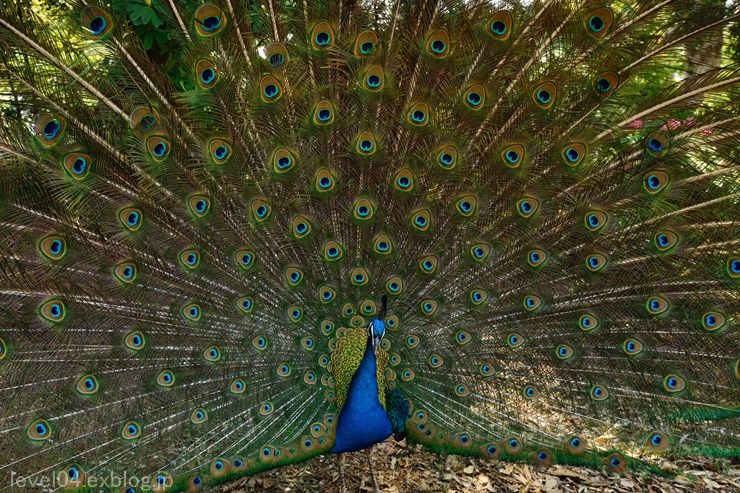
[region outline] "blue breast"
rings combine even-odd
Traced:
[[[347,398],[340,412],[337,425],[336,440],[332,453],[341,453],[361,450],[383,441],[391,435],[392,427],[388,417],[378,398],[378,391],[375,355],[368,341],[363,358],[358,369],[353,376],[348,392]]]

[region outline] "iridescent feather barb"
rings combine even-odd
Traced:
[[[334,451],[357,450],[395,434],[436,451],[505,460],[658,470],[658,454],[739,456],[740,348],[737,332],[740,301],[740,68],[709,48],[740,17],[737,8],[685,1],[483,3],[431,2],[154,1],[146,8],[158,16],[171,44],[167,63],[140,38],[125,2],[79,2],[56,17],[41,16],[25,1],[0,5],[0,314],[0,478],[60,477],[68,487],[84,487],[92,477],[147,477],[156,491],[188,491]],[[695,59],[712,60],[693,72],[687,69],[686,46]]]

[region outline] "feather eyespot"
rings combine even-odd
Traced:
[[[431,212],[427,209],[420,209],[413,212],[411,218],[411,224],[416,230],[421,231],[426,231],[430,228],[431,222]]]
[[[681,377],[675,374],[668,374],[663,380],[663,386],[666,391],[670,393],[674,393],[679,392],[684,389],[686,384],[685,380]]]
[[[98,383],[98,379],[91,375],[86,375],[76,381],[75,390],[80,394],[84,396],[90,396],[96,393],[100,387],[99,387]]]
[[[664,452],[670,446],[670,442],[667,436],[660,432],[655,431],[650,434],[646,440],[645,445],[648,449],[650,451],[654,453]]]
[[[160,372],[156,379],[157,384],[162,387],[166,388],[171,387],[175,384],[175,375],[171,371],[167,370],[162,370],[164,371]]]
[[[459,198],[455,205],[458,212],[462,216],[467,218],[472,216],[476,212],[477,206],[477,198],[473,195],[466,195],[460,198]]]
[[[210,210],[211,206],[211,201],[207,196],[200,194],[196,194],[189,197],[188,202],[188,206],[190,210],[196,217],[201,218],[207,215]]]
[[[495,39],[500,41],[504,41],[508,39],[511,33],[511,29],[513,24],[513,20],[509,11],[499,11],[492,16],[488,21],[486,27],[486,32]]]
[[[266,336],[262,335],[257,335],[259,336],[255,336],[252,340],[252,346],[259,351],[261,351],[267,348],[268,344],[268,340]]]
[[[314,110],[314,115],[313,120],[315,124],[320,125],[326,125],[331,124],[334,120],[334,109],[331,102],[324,100],[317,104]]]
[[[409,368],[407,368],[401,372],[401,378],[404,382],[408,382],[413,380],[415,378],[415,374],[413,370]]]
[[[299,285],[303,281],[304,277],[304,273],[299,267],[293,266],[288,266],[285,271],[285,275],[286,283],[291,287],[295,287]]]
[[[663,134],[659,132],[655,132],[647,136],[646,143],[646,148],[649,153],[654,156],[658,157],[664,154],[668,147],[669,141],[667,137]]]
[[[294,167],[296,163],[296,159],[293,153],[287,149],[283,148],[278,148],[273,154],[272,158],[273,168],[276,173],[284,173],[288,171]]]
[[[408,121],[412,124],[416,126],[422,126],[426,125],[429,121],[429,106],[425,103],[415,103],[409,110],[407,116]]]
[[[367,284],[369,280],[369,275],[367,271],[363,268],[359,267],[354,269],[350,274],[350,280],[353,285],[358,286],[363,286]]]
[[[414,178],[412,173],[409,168],[403,168],[397,172],[394,178],[394,185],[397,190],[404,192],[408,192],[412,190],[414,186]]]
[[[474,110],[478,110],[484,107],[485,103],[486,93],[484,87],[477,84],[470,87],[465,93],[463,97],[464,104],[470,108]]]
[[[146,341],[143,333],[139,331],[134,331],[129,333],[128,333],[124,339],[124,345],[129,349],[133,351],[138,351],[144,348]]]
[[[311,41],[315,49],[325,49],[332,45],[334,41],[334,33],[332,28],[328,22],[320,22],[312,29]]]
[[[736,278],[740,277],[740,257],[730,257],[727,261],[727,270],[729,274],[732,278]]]
[[[142,213],[139,209],[132,207],[127,207],[120,210],[118,214],[119,221],[121,222],[124,227],[131,231],[139,230],[143,222],[143,217]]]
[[[427,316],[435,315],[438,305],[436,301],[430,299],[426,299],[421,301],[420,305],[422,313]]]
[[[422,272],[422,273],[431,275],[435,273],[437,269],[438,265],[438,261],[436,256],[432,255],[429,255],[422,258],[419,262],[419,266]]]
[[[517,438],[513,437],[505,441],[505,449],[508,454],[514,455],[519,453],[522,451],[523,447],[522,441]]]
[[[222,139],[212,139],[208,144],[209,154],[214,163],[219,164],[219,165],[223,164],[231,157],[232,151],[231,145],[226,141]]]
[[[203,4],[195,12],[194,20],[196,29],[199,35],[204,36],[210,36],[215,34],[222,30],[226,23],[226,18],[222,10],[218,7],[212,4]]]
[[[56,299],[52,299],[41,304],[39,308],[39,314],[48,321],[54,323],[63,321],[66,316],[66,308],[63,302]]]
[[[215,65],[209,60],[202,59],[198,62],[195,69],[196,77],[199,86],[203,89],[208,89],[214,86],[219,81],[219,72]]]
[[[524,297],[523,304],[526,311],[532,312],[537,310],[541,307],[542,303],[542,299],[538,296],[534,294],[530,294]]]
[[[539,267],[543,265],[547,258],[547,253],[543,250],[539,249],[535,249],[527,252],[527,260],[528,264],[532,267]]]
[[[575,435],[568,437],[565,441],[565,448],[569,453],[574,455],[578,455],[584,452],[586,448],[586,441],[579,436]]]
[[[376,65],[374,65],[369,67],[365,73],[363,80],[363,84],[365,89],[369,91],[379,91],[384,88],[385,77],[385,73],[383,67]]]
[[[374,240],[373,245],[373,249],[375,253],[382,255],[387,255],[393,253],[393,243],[390,237],[386,234],[379,234]]]
[[[61,138],[66,127],[66,119],[50,114],[40,114],[35,120],[33,126],[35,135],[44,147],[50,147],[56,144]]]
[[[428,364],[430,367],[435,369],[441,367],[444,363],[444,359],[440,355],[435,353],[435,354],[430,355],[428,359]]]
[[[389,294],[393,295],[397,295],[403,292],[403,282],[401,278],[397,276],[395,276],[388,279],[386,283],[386,290]]]
[[[609,393],[607,389],[601,386],[597,385],[591,388],[590,393],[591,398],[595,401],[602,401],[608,398]]]
[[[242,269],[246,270],[250,268],[254,265],[255,258],[255,254],[250,250],[244,249],[240,249],[235,254],[235,258],[237,263]]]
[[[524,161],[526,151],[523,145],[517,144],[512,144],[502,150],[501,154],[502,160],[507,167],[512,168],[518,168]]]
[[[391,331],[395,331],[398,327],[399,321],[398,317],[394,315],[390,315],[392,316],[387,316],[385,320],[386,327]]]
[[[142,428],[137,422],[133,421],[129,421],[125,423],[121,430],[121,437],[126,440],[134,440],[140,438],[142,434]]]
[[[307,218],[300,216],[296,216],[292,221],[291,227],[292,235],[297,239],[302,239],[308,236],[312,230],[311,225]]]
[[[593,83],[594,88],[599,95],[606,96],[611,95],[617,88],[620,82],[618,73],[612,71],[608,71],[600,74],[595,77]]]
[[[182,315],[187,319],[194,322],[199,321],[202,315],[200,306],[196,303],[191,303],[184,306],[181,311]]]
[[[82,25],[87,36],[93,40],[100,40],[112,31],[113,25],[112,19],[108,13],[99,7],[93,6],[89,6],[82,11]]]
[[[371,31],[362,31],[355,40],[354,55],[360,57],[365,57],[373,55],[376,51],[379,45],[378,35]]]
[[[359,154],[364,155],[371,155],[375,153],[376,149],[376,140],[373,134],[369,132],[363,132],[356,138],[356,150]]]
[[[274,42],[269,44],[265,50],[266,60],[269,67],[274,73],[285,68],[289,60],[289,55],[285,46],[282,43]]]
[[[547,109],[551,108],[554,105],[557,93],[557,88],[555,84],[548,81],[540,84],[535,88],[532,94],[533,99],[536,104],[541,107]]]
[[[291,375],[292,369],[290,365],[286,363],[282,363],[278,365],[277,370],[277,375],[281,377],[286,377]]]
[[[353,214],[356,219],[363,221],[371,219],[374,215],[374,207],[372,203],[369,199],[364,198],[360,198],[355,201],[353,209]]]
[[[540,396],[539,395],[539,391],[534,387],[530,385],[528,385],[522,388],[522,396],[526,399],[535,399]]]
[[[666,252],[676,246],[679,240],[679,236],[675,232],[668,230],[661,230],[656,233],[654,237],[654,244],[657,249],[662,252]]]
[[[624,352],[629,356],[633,356],[639,354],[643,350],[643,345],[638,339],[629,338],[624,342],[622,347]]]
[[[472,289],[469,296],[471,302],[475,305],[480,305],[484,303],[488,298],[488,294],[486,290],[480,289]]]
[[[211,346],[206,348],[203,353],[203,357],[207,362],[211,363],[215,363],[220,361],[222,355],[220,349],[216,346]]]
[[[578,142],[574,142],[569,144],[564,148],[562,152],[562,156],[566,164],[567,165],[573,167],[577,166],[581,163],[584,158],[586,154],[586,146]]]
[[[43,257],[53,261],[59,260],[65,256],[67,249],[67,245],[66,241],[62,236],[56,235],[50,235],[43,238],[39,241],[39,250]]]
[[[322,304],[326,304],[332,302],[336,297],[336,291],[332,287],[328,286],[321,286],[318,291],[319,291],[319,300]]]
[[[61,471],[57,477],[59,485],[68,489],[80,488],[85,482],[85,474],[81,467],[77,464],[70,464]]]
[[[180,253],[179,258],[182,265],[188,269],[193,270],[197,268],[200,264],[201,259],[201,255],[199,251],[190,247],[189,249],[184,250]]]
[[[560,344],[555,350],[555,354],[558,359],[562,361],[570,359],[574,355],[574,350],[569,345],[565,344]]]
[[[62,161],[63,167],[67,174],[72,178],[76,180],[81,180],[86,177],[89,172],[92,159],[89,155],[76,152],[77,153],[72,153],[65,156]]]
[[[668,300],[661,296],[654,295],[654,296],[649,297],[646,303],[646,308],[649,314],[654,315],[659,315],[664,313],[670,308],[670,304]]]
[[[27,432],[28,437],[33,440],[45,440],[51,437],[52,432],[51,428],[49,424],[46,420],[40,419],[35,421],[28,427]]]
[[[360,310],[364,315],[371,316],[376,314],[377,312],[377,307],[375,303],[371,300],[365,300],[360,306]]]
[[[230,465],[227,460],[220,458],[216,458],[211,464],[210,468],[210,472],[213,477],[220,477],[226,475],[230,470]]]
[[[256,199],[251,202],[251,209],[254,220],[258,223],[261,223],[267,220],[270,216],[271,212],[271,208],[269,204],[263,199]]]
[[[335,328],[336,328],[334,323],[330,320],[324,320],[321,324],[321,330],[324,335],[328,336],[332,334]]]
[[[8,353],[8,349],[6,344],[4,340],[0,337],[0,361],[1,361],[5,358]]]
[[[600,254],[595,253],[587,256],[586,261],[586,267],[592,272],[597,272],[601,270],[606,266],[607,260],[605,256]]]
[[[337,261],[343,257],[343,251],[341,247],[336,241],[330,240],[325,243],[323,249],[322,255],[325,260],[330,261]]]
[[[300,322],[303,316],[303,310],[300,306],[292,305],[287,310],[287,314],[290,321],[294,323]]]
[[[264,416],[271,414],[274,410],[272,403],[268,401],[264,402],[260,405],[260,413]]]
[[[584,217],[584,223],[586,228],[591,232],[598,232],[604,228],[608,221],[608,216],[602,211],[597,210],[593,210],[586,213]]]
[[[207,421],[208,417],[207,416],[207,412],[202,408],[196,408],[191,414],[191,422],[194,424],[201,424]]]
[[[702,322],[703,328],[709,332],[715,332],[723,328],[725,324],[726,320],[724,315],[716,311],[712,310],[705,313],[702,318]]]
[[[517,213],[524,218],[530,218],[538,211],[539,207],[539,201],[532,197],[527,197],[521,199],[517,201],[516,206]]]
[[[434,57],[439,58],[444,58],[449,54],[450,46],[450,38],[448,32],[444,29],[439,29],[428,37],[426,47],[427,45],[427,52]]]
[[[501,450],[495,443],[489,443],[481,447],[481,453],[486,457],[490,459],[498,459],[501,454]]]
[[[245,392],[246,388],[245,382],[241,378],[237,378],[232,381],[229,388],[230,392],[234,394],[242,394]]]
[[[484,363],[479,366],[479,374],[485,377],[489,377],[492,376],[495,372],[495,370],[493,366],[487,363]]]
[[[511,333],[507,336],[506,341],[509,347],[513,349],[520,347],[524,342],[524,338],[520,334],[516,333]]]
[[[624,471],[627,466],[627,462],[625,458],[620,455],[615,453],[611,455],[604,460],[604,463],[609,470],[613,472],[620,473]]]
[[[334,177],[331,172],[327,169],[321,169],[316,173],[315,183],[315,187],[318,192],[328,192],[332,190],[335,186],[336,182]]]
[[[454,339],[457,345],[463,346],[469,344],[473,339],[470,333],[464,330],[459,330],[455,332]]]
[[[645,175],[644,182],[644,186],[647,192],[651,194],[656,194],[663,190],[668,184],[670,180],[668,175],[665,171],[655,170],[657,171],[650,172]]]
[[[313,338],[309,336],[305,336],[307,337],[302,338],[300,342],[303,349],[309,351],[313,350],[316,344]]]
[[[130,284],[136,280],[138,271],[136,264],[132,261],[123,261],[113,266],[113,273],[116,279],[121,282],[126,284]]]
[[[446,170],[450,170],[454,168],[457,164],[458,154],[458,149],[454,146],[446,146],[437,153],[437,157],[436,161],[442,168]]]
[[[594,331],[599,325],[599,320],[594,316],[587,313],[580,316],[578,324],[580,329],[586,332]]]
[[[595,37],[600,38],[604,37],[609,29],[614,19],[612,11],[609,8],[603,7],[590,12],[584,19],[585,24],[589,33]]]
[[[471,256],[473,260],[480,263],[485,262],[489,258],[491,249],[490,245],[483,243],[477,243],[472,245],[470,250]]]
[[[260,95],[263,102],[273,102],[278,100],[282,95],[282,88],[280,82],[274,77],[269,75],[263,77],[260,81]]]

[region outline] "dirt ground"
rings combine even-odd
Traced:
[[[442,457],[415,446],[407,448],[405,444],[388,441],[375,447],[372,454],[374,469],[382,493],[429,492],[462,493],[481,492],[533,493],[538,492],[641,492],[656,493],[679,492],[740,492],[740,461],[698,459],[671,461],[667,458],[662,468],[681,472],[674,478],[669,479],[640,472],[628,472],[620,475],[579,467],[554,466],[548,469],[540,469],[527,464],[496,462],[453,456]],[[252,492],[323,492],[340,493],[339,469],[336,456],[322,456],[308,462],[267,472],[222,486],[212,491],[239,493]],[[366,456],[361,452],[346,455],[346,477],[348,493],[374,491]]]

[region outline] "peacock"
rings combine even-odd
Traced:
[[[659,472],[666,456],[740,457],[740,65],[732,62],[721,42],[740,19],[739,6],[715,0],[548,0],[520,1],[384,0],[70,0],[45,11],[44,2],[5,0],[0,7],[0,485],[9,490],[192,491],[321,455],[361,451],[392,437],[438,452],[499,460]],[[139,29],[156,18],[155,40]],[[165,39],[170,54],[161,55],[156,39]]]

